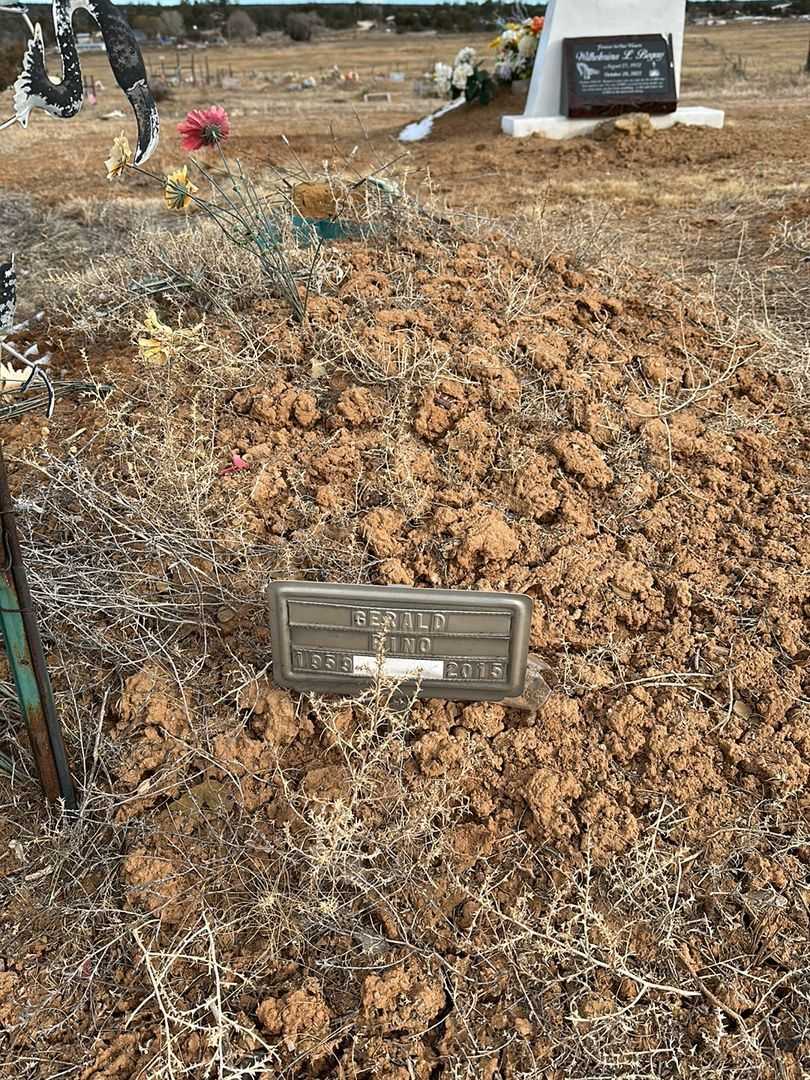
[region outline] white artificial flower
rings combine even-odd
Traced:
[[[512,66],[508,61],[504,61],[497,64],[495,68],[495,75],[500,81],[507,82],[511,81],[513,76]]]
[[[472,65],[468,63],[463,63],[456,65],[453,73],[452,86],[460,90],[464,90],[470,76],[474,74],[474,69]]]
[[[518,52],[521,57],[528,58],[535,54],[537,47],[537,37],[528,33],[521,36],[518,43]]]
[[[454,67],[463,64],[471,64],[475,61],[476,52],[474,48],[470,47],[463,47],[458,53],[454,62]]]
[[[451,66],[443,63],[436,63],[434,68],[433,79],[439,92],[443,95],[448,94],[452,84],[453,70]]]
[[[501,45],[508,45],[514,43],[517,39],[517,35],[516,31],[509,29],[503,31],[501,38]]]

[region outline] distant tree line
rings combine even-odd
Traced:
[[[184,1],[173,7],[145,4],[128,4],[129,23],[150,37],[185,37],[191,39],[203,33],[218,30],[231,39],[242,40],[268,32],[287,32],[295,40],[306,40],[314,28],[347,29],[354,27],[358,21],[369,20],[382,24],[392,16],[392,27],[399,32],[433,30],[464,33],[487,32],[496,28],[499,18],[509,18],[514,12],[518,2],[500,3],[488,0],[483,3],[412,5],[354,3],[273,5],[253,4],[243,7],[225,0]],[[0,13],[0,42],[21,39],[26,36],[23,21],[12,14]],[[32,20],[41,22],[47,39],[52,39],[50,5],[30,4],[28,10]],[[79,9],[74,16],[74,27],[79,32],[97,30],[96,25],[84,10]],[[527,15],[544,14],[546,3],[519,6]]]

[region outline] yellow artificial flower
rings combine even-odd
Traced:
[[[147,363],[153,365],[163,365],[168,361],[172,334],[172,329],[160,321],[155,310],[151,308],[147,313],[141,329],[150,336],[138,338],[138,347],[141,358]]]
[[[186,210],[192,203],[192,197],[199,189],[188,179],[188,167],[184,165],[183,167],[168,175],[164,188],[164,200],[168,209],[174,211]]]
[[[115,137],[110,153],[110,157],[104,161],[107,172],[107,176],[110,180],[123,174],[126,169],[132,162],[133,152],[123,131],[119,136]]]
[[[30,376],[30,371],[18,371],[9,365],[0,362],[0,394],[18,391]]]
[[[203,324],[202,322],[192,327],[183,327],[173,328],[162,322],[154,309],[149,309],[143,322],[138,329],[146,336],[138,337],[137,341],[140,357],[144,362],[153,366],[161,366],[167,363],[178,350],[182,348],[198,351],[205,347],[201,335]]]

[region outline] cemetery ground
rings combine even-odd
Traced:
[[[238,88],[179,88],[162,106],[164,141],[149,168],[159,175],[183,162],[173,124],[190,108],[220,101],[232,115],[229,157],[240,157],[264,189],[305,176],[382,174],[403,186],[403,198],[366,184],[345,204],[368,235],[324,246],[311,274],[307,321],[295,322],[249,258],[199,215],[169,215],[158,187],[137,175],[108,183],[102,163],[124,120],[33,121],[29,130],[2,133],[0,232],[18,252],[22,316],[46,310],[37,338],[59,373],[112,385],[104,400],[64,399],[52,417],[6,421],[4,434],[31,582],[83,808],[75,818],[42,811],[13,706],[4,702],[0,743],[18,775],[0,778],[0,1077],[87,1080],[318,1077],[419,1080],[668,1076],[799,1080],[810,1068],[809,813],[807,415],[810,396],[810,83],[801,75],[808,26],[693,28],[687,38],[684,96],[728,109],[725,131],[619,132],[558,145],[498,136],[498,118],[514,101],[449,117],[426,143],[404,149],[395,132],[433,104],[370,72],[418,74],[459,47],[458,38],[340,38],[267,56],[233,49]],[[392,709],[384,686],[349,701],[307,698],[272,685],[264,587],[270,578],[298,578],[519,591],[534,598],[531,652],[546,664],[549,694],[525,708],[427,701]],[[362,78],[299,92],[249,72],[317,74],[336,63]],[[314,255],[289,241],[286,258],[303,271]],[[362,90],[391,89],[392,104],[364,104]],[[127,106],[107,89],[96,112]]]

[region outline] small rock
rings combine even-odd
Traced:
[[[652,123],[650,114],[639,112],[624,115],[608,120],[598,126],[593,133],[593,139],[608,139],[616,133],[640,138],[652,136],[656,130]]]

